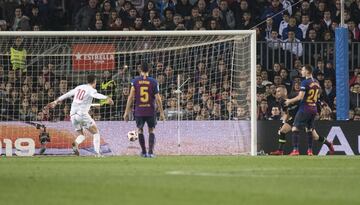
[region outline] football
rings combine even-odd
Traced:
[[[130,142],[131,140],[132,142],[137,140],[138,139],[138,135],[137,131],[129,131],[127,135]]]

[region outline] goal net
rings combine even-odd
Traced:
[[[255,46],[254,31],[202,31],[196,32],[180,31],[159,32],[0,32],[0,147],[3,152],[19,155],[45,154],[50,155],[72,155],[72,143],[77,135],[70,121],[70,112],[72,99],[67,99],[54,109],[43,109],[47,104],[76,86],[85,83],[87,74],[97,74],[97,91],[112,98],[116,104],[110,106],[104,101],[94,100],[90,113],[99,128],[101,137],[101,150],[104,154],[115,155],[129,155],[138,154],[140,150],[138,143],[128,141],[126,132],[137,129],[134,121],[126,123],[122,119],[130,89],[130,80],[138,75],[141,64],[145,64],[151,68],[150,75],[158,81],[167,121],[158,123],[156,129],[156,153],[162,155],[224,155],[256,153]],[[87,138],[80,146],[82,156],[93,154],[92,136],[87,132]]]

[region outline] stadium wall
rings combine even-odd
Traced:
[[[177,125],[177,121],[168,121],[164,122],[158,122],[156,129],[156,154],[161,155],[175,155],[179,154],[186,155],[230,155],[242,153],[250,153],[250,121],[180,121],[181,145],[178,149]],[[101,136],[101,150],[106,155],[137,155],[141,152],[138,142],[130,142],[127,137],[127,132],[135,129],[135,122],[113,121],[98,121],[97,123]],[[46,155],[73,155],[71,143],[75,140],[76,134],[70,122],[44,122],[51,137],[51,142],[47,144]],[[11,140],[13,144],[17,139],[31,138],[35,143],[35,154],[38,154],[40,146],[39,137],[40,130],[30,125],[20,122],[0,122],[0,142],[2,142],[2,154],[6,153],[4,139]],[[93,155],[92,137],[88,137],[81,145],[80,150],[81,155]],[[13,149],[14,154],[17,149]]]
[[[336,154],[349,155],[360,155],[360,122],[356,121],[316,121],[315,126],[318,133],[328,138],[329,140],[334,142],[334,146]],[[278,129],[281,125],[281,121],[258,121],[257,125],[258,127],[258,152],[265,151],[263,152],[268,153],[277,149],[277,133]],[[321,155],[328,155],[328,150],[325,144],[323,147],[319,142],[314,142],[313,150],[314,154]],[[306,153],[307,145],[307,139],[302,132],[300,139],[300,151],[302,154]],[[285,148],[285,153],[290,153],[292,148],[291,143],[292,145],[291,133],[286,136],[287,142]]]

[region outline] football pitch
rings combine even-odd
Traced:
[[[165,157],[161,156],[153,159],[145,159],[137,157],[108,157],[104,158],[82,157],[62,157],[0,158],[0,204],[34,204],[38,205],[59,204],[63,205],[72,204],[82,205],[97,204],[106,205],[110,204],[139,205],[166,205],[189,204],[193,205],[262,204],[272,205],[287,204],[295,205],[314,204],[318,205],[343,204],[360,204],[360,157],[335,156],[327,157],[274,157],[216,156],[195,157],[191,156],[173,156]]]

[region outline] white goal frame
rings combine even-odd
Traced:
[[[225,36],[230,35],[251,35],[250,49],[251,59],[250,66],[251,64],[251,70],[250,74],[251,78],[251,139],[251,155],[256,157],[257,153],[257,115],[256,92],[256,30],[222,30],[212,31],[204,30],[202,31],[84,31],[19,31],[8,31],[0,32],[0,37],[7,36],[37,36],[41,37],[48,36],[91,36],[103,36],[145,36],[200,36],[223,35]]]

